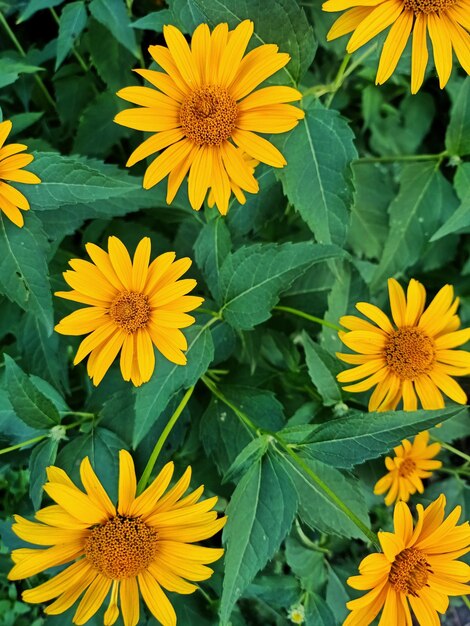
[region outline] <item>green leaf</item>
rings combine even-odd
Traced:
[[[43,117],[44,112],[25,112],[24,113],[20,113],[11,116],[11,120],[13,125],[12,130],[9,136],[11,138],[21,133],[37,122],[37,121]]]
[[[314,108],[306,109],[306,116],[290,133],[283,135],[280,147],[287,161],[288,165],[278,173],[283,184],[284,192],[314,234],[317,241],[325,244],[332,243],[343,245],[346,239],[350,219],[348,207],[352,204],[351,162],[358,156],[353,142],[354,134],[345,120],[334,109],[325,109],[318,104]]]
[[[251,466],[256,463],[264,456],[267,451],[269,443],[269,435],[262,435],[254,439],[240,452],[225,474],[222,482],[232,482],[236,483]]]
[[[17,24],[21,23],[28,19],[32,16],[37,12],[44,9],[54,7],[60,5],[65,0],[29,0],[29,1],[17,21]]]
[[[305,626],[336,626],[336,622],[335,617],[325,600],[321,596],[314,592],[309,592],[305,601],[306,606],[305,617]]]
[[[121,101],[113,94],[105,90],[103,93],[98,94],[95,98],[84,111],[81,117],[74,143],[73,151],[90,156],[103,156],[107,154],[111,147],[118,143],[128,133],[127,129],[120,126],[113,121],[115,116],[123,107]],[[96,129],[100,128],[100,140],[96,142]]]
[[[58,447],[58,440],[48,437],[46,440],[35,446],[31,453],[29,462],[30,478],[30,483],[29,494],[33,504],[34,509],[38,510],[41,504],[43,493],[43,486],[47,480],[46,475],[46,468],[54,463],[56,459]]]
[[[5,441],[12,445],[31,439],[42,434],[41,430],[34,429],[27,425],[17,416],[9,399],[8,393],[6,389],[0,389],[0,439]]]
[[[131,23],[132,28],[147,30],[151,30],[159,33],[163,32],[163,26],[167,24],[173,24],[174,21],[172,12],[168,9],[164,9],[150,13]]]
[[[445,144],[448,152],[452,156],[456,155],[462,157],[470,154],[470,77],[467,76],[459,90],[458,95],[452,108],[449,124],[447,128]]]
[[[87,14],[84,2],[80,0],[66,5],[62,11],[59,24],[59,33],[57,41],[57,51],[55,67],[56,72],[73,47],[76,39],[79,37],[86,25],[87,19]]]
[[[7,388],[10,402],[19,418],[23,420],[29,426],[40,429],[50,428],[60,423],[60,416],[58,411],[54,404],[43,394],[31,380],[15,362],[11,357],[5,354],[5,361]]]
[[[305,351],[308,370],[311,380],[316,387],[322,398],[325,406],[331,406],[341,401],[342,397],[340,388],[336,380],[335,375],[339,370],[338,361],[319,345],[311,340],[311,339],[304,331],[302,334],[302,341]]]
[[[311,457],[333,466],[341,468],[350,468],[366,460],[376,458],[386,454],[403,439],[415,435],[455,416],[466,413],[466,409],[458,408],[448,408],[439,410],[395,411],[376,413],[356,413],[350,414],[343,418],[335,419],[315,427],[307,443],[302,446],[302,450]]]
[[[324,246],[309,242],[279,244],[257,244],[240,248],[228,256],[222,265],[219,276],[221,298],[224,303],[222,310],[224,318],[229,324],[238,329],[250,329],[269,318],[273,307],[278,302],[280,294],[289,287],[292,281],[314,264],[329,259],[340,256],[344,253],[336,246]]]
[[[109,30],[115,38],[137,58],[139,58],[138,49],[134,31],[131,27],[129,17],[124,0],[113,0],[112,5],[106,0],[92,0],[89,5],[89,9],[94,18]]]
[[[366,527],[370,527],[368,509],[359,483],[351,478],[347,478],[336,469],[317,460],[302,458],[303,463],[308,470],[296,463],[292,457],[283,455],[283,463],[297,489],[299,500],[299,513],[303,521],[312,528],[321,532],[347,537],[352,537],[364,539],[363,533],[346,514],[339,504],[331,499],[319,483],[326,485],[362,522]],[[312,478],[312,472],[316,479]]]
[[[21,60],[13,59],[5,57],[0,57],[0,88],[7,86],[15,82],[21,74],[34,74],[39,71],[43,71],[43,68],[29,64]]]
[[[326,580],[325,559],[325,554],[316,549],[312,541],[312,545],[311,549],[304,543],[296,539],[292,535],[298,534],[293,532],[291,536],[286,539],[286,559],[287,563],[293,572],[300,580],[303,589],[308,591],[319,590],[322,588]],[[303,532],[299,525],[298,530],[299,533]],[[307,543],[308,538],[304,539]]]
[[[449,234],[454,233],[468,232],[470,225],[470,163],[461,163],[458,168],[454,181],[454,187],[461,201],[460,205],[450,216],[444,224],[432,236],[431,241],[435,241]]]
[[[349,612],[345,604],[351,599],[348,595],[344,586],[333,567],[329,566],[329,575],[326,593],[327,602],[333,613],[337,623],[342,624]]]
[[[196,325],[190,328],[186,335],[188,340],[187,365],[181,366],[172,363],[161,356],[159,357],[154,375],[150,381],[136,390],[136,417],[133,441],[134,448],[141,442],[175,393],[194,385],[206,371],[213,357],[213,343],[211,333],[207,328]]]
[[[0,291],[26,311],[35,316],[45,327],[47,332],[52,333],[53,316],[51,292],[48,277],[48,269],[46,257],[49,252],[49,243],[40,221],[33,211],[25,213],[25,225],[20,229],[0,213]]]
[[[169,5],[176,19],[191,33],[199,23],[207,22],[211,28],[222,22],[228,22],[230,29],[235,28],[242,20],[249,19],[254,22],[255,31],[251,41],[252,47],[264,44],[275,44],[279,46],[280,52],[288,52],[291,57],[289,64],[277,73],[283,82],[298,83],[312,62],[315,54],[317,45],[310,25],[304,11],[295,0],[271,0],[269,7],[269,20],[266,14],[266,3],[262,0],[170,0]]]
[[[391,204],[389,209],[390,219],[390,229],[381,260],[372,281],[371,287],[374,291],[382,289],[387,278],[402,272],[415,264],[425,252],[429,239],[446,217],[448,212],[455,210],[457,201],[451,185],[440,172],[435,163],[423,163],[405,164],[400,175],[400,191]]]
[[[268,453],[263,459],[252,466],[237,485],[227,510],[228,521],[224,531],[224,541],[227,545],[225,557],[225,571],[220,611],[221,623],[225,626],[236,602],[256,574],[274,554],[290,529],[295,513],[297,505],[295,490],[287,472],[277,457]]]
[[[231,238],[224,217],[217,217],[203,226],[197,239],[194,248],[196,261],[204,276],[207,285],[212,295],[216,301],[220,302],[220,296],[219,275],[221,267],[226,257],[230,254],[231,246]]]

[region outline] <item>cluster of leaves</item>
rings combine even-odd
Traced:
[[[371,490],[383,470],[383,457],[404,438],[444,422],[438,437],[448,442],[469,434],[466,409],[368,414],[365,398],[346,395],[336,382],[338,338],[335,331],[295,315],[296,310],[335,323],[359,301],[385,302],[387,277],[418,278],[431,293],[450,281],[460,296],[463,322],[470,322],[470,242],[464,235],[470,231],[470,80],[455,72],[445,92],[440,92],[432,75],[419,96],[409,96],[409,54],[385,88],[372,86],[378,57],[375,43],[353,55],[345,72],[343,41],[327,44],[325,34],[332,21],[316,1],[303,7],[295,0],[271,0],[268,14],[264,0],[168,0],[168,6],[148,0],[23,0],[0,0],[0,10],[15,30],[9,40],[4,16],[0,24],[0,104],[4,119],[13,120],[13,132],[36,153],[32,169],[44,182],[24,190],[32,207],[21,230],[0,215],[0,272],[2,365],[0,371],[0,487],[3,547],[0,552],[0,626],[68,624],[69,615],[47,618],[18,600],[17,586],[7,583],[8,550],[21,545],[8,528],[12,512],[30,515],[41,506],[45,467],[56,463],[78,481],[78,462],[87,454],[109,492],[116,495],[118,449],[130,449],[141,472],[154,444],[188,387],[197,387],[159,459],[159,467],[170,457],[181,467],[192,464],[196,483],[218,495],[229,516],[223,539],[227,554],[199,595],[173,599],[181,624],[238,626],[287,625],[289,607],[301,603],[305,608],[307,626],[336,626],[344,620],[349,592],[343,583],[365,553],[369,529],[390,528],[390,513]],[[260,191],[242,206],[233,201],[226,219],[214,211],[193,212],[183,188],[170,208],[165,202],[165,182],[148,192],[141,189],[143,166],[128,174],[122,164],[143,137],[112,122],[122,105],[114,91],[138,82],[131,69],[148,64],[147,45],[160,41],[163,24],[172,22],[189,35],[198,23],[227,21],[231,27],[247,17],[255,22],[254,44],[275,43],[293,59],[275,80],[301,87],[306,117],[292,133],[275,138],[289,165],[281,171],[257,167]],[[104,246],[109,235],[118,235],[132,251],[143,235],[151,237],[153,255],[170,250],[195,259],[191,271],[206,302],[188,336],[188,365],[182,368],[159,357],[153,380],[137,390],[122,380],[117,366],[112,368],[98,388],[92,387],[84,367],[70,365],[79,340],[53,334],[53,322],[75,308],[51,295],[64,286],[61,275],[71,257],[84,258],[84,243],[92,241]],[[457,470],[435,480],[422,498],[425,502],[442,492],[469,512],[469,491]],[[102,613],[89,624],[102,624]]]

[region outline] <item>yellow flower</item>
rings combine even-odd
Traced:
[[[31,604],[55,600],[45,608],[46,614],[55,615],[67,611],[84,593],[72,620],[74,624],[85,624],[100,608],[110,591],[109,605],[104,617],[105,626],[113,625],[118,618],[120,605],[125,626],[136,626],[139,621],[139,591],[151,613],[165,626],[175,626],[176,617],[173,607],[162,589],[182,594],[192,594],[198,587],[186,581],[201,581],[209,578],[213,571],[205,565],[222,557],[223,550],[191,545],[195,542],[211,537],[225,525],[226,517],[218,519],[214,507],[217,496],[200,502],[203,486],[183,497],[190,484],[191,468],[187,468],[181,479],[165,494],[173,474],[173,462],[168,463],[145,491],[136,498],[136,476],[132,457],[123,449],[119,456],[120,467],[118,505],[113,504],[92,468],[87,456],[81,463],[80,474],[85,493],[76,486],[62,469],[52,466],[47,469],[48,481],[43,488],[56,504],[43,508],[35,514],[38,524],[16,515],[13,530],[22,539],[29,543],[47,547],[43,549],[22,548],[13,551],[12,558],[15,564],[7,577],[11,580],[20,580],[59,565],[74,562],[47,582],[23,592],[23,599]]]
[[[410,36],[412,37],[411,82],[411,93],[417,93],[423,82],[428,60],[427,33],[430,36],[435,64],[442,89],[447,83],[452,70],[452,48],[463,68],[469,75],[470,71],[470,22],[470,0],[329,0],[323,4],[323,10],[331,12],[347,10],[334,24],[328,34],[328,41],[353,32],[347,46],[347,52],[352,53],[391,25],[390,30],[383,47],[376,79],[376,84],[383,84],[393,74]]]
[[[462,509],[458,505],[444,521],[446,498],[442,495],[424,510],[421,504],[417,504],[418,518],[415,528],[408,505],[402,502],[396,504],[394,514],[394,533],[382,532],[377,533],[384,553],[374,553],[364,558],[359,567],[360,575],[348,578],[348,584],[353,588],[361,591],[370,590],[364,596],[346,603],[350,613],[342,626],[369,626],[383,608],[379,626],[412,626],[410,606],[420,626],[439,626],[440,621],[436,611],[444,615],[449,604],[448,596],[466,595],[470,588],[465,584],[470,578],[470,566],[456,559],[468,552],[470,543],[470,528],[468,522],[457,526]]]
[[[38,176],[22,169],[33,161],[34,157],[29,154],[19,154],[27,149],[27,146],[23,144],[15,144],[4,145],[12,127],[12,121],[5,121],[0,123],[0,210],[17,226],[22,227],[24,224],[24,219],[20,209],[26,211],[30,209],[29,202],[23,194],[5,181],[16,182],[28,184],[36,184],[41,182]]]
[[[249,167],[234,144],[254,159],[278,168],[286,164],[284,157],[271,143],[255,133],[282,133],[292,129],[305,114],[302,110],[286,103],[301,100],[301,93],[292,87],[272,86],[253,91],[264,81],[287,64],[291,57],[285,53],[279,53],[276,45],[264,44],[244,54],[253,33],[253,22],[245,20],[230,32],[226,23],[218,24],[211,34],[208,24],[199,25],[193,35],[190,47],[181,32],[174,26],[164,26],[163,33],[167,46],[156,45],[148,47],[150,53],[163,72],[141,69],[136,71],[157,89],[145,87],[128,87],[117,92],[121,98],[143,107],[124,110],[114,118],[117,123],[134,129],[155,133],[134,151],[127,162],[127,167],[157,152],[164,150],[147,168],[142,185],[148,190],[168,175],[167,203],[171,203],[188,172],[188,192],[191,206],[199,211],[210,187],[220,214],[226,214],[232,187],[255,194],[259,187]]]
[[[459,298],[454,299],[453,287],[449,285],[442,287],[425,311],[426,292],[423,285],[411,278],[406,297],[402,288],[395,279],[389,279],[388,284],[393,324],[377,306],[367,303],[357,303],[355,307],[375,324],[355,316],[343,316],[339,322],[351,332],[340,332],[339,336],[344,344],[359,354],[336,353],[340,359],[357,367],[340,373],[337,378],[342,383],[365,379],[361,382],[343,388],[348,392],[363,392],[375,387],[369,402],[369,411],[382,411],[395,410],[402,398],[404,410],[412,411],[418,409],[418,397],[424,409],[439,409],[445,406],[441,391],[457,403],[465,405],[467,398],[465,392],[451,376],[461,376],[470,373],[470,352],[452,349],[467,342],[470,338],[470,329],[458,330],[461,322],[456,314]]]
[[[68,335],[81,335],[90,333],[81,343],[74,360],[75,365],[89,355],[87,369],[95,385],[99,384],[120,351],[120,365],[123,378],[137,386],[149,380],[155,368],[154,345],[169,360],[179,365],[186,365],[186,358],[182,351],[187,349],[187,341],[180,329],[192,325],[196,319],[185,313],[196,308],[203,302],[203,298],[185,295],[197,285],[194,279],[177,280],[188,270],[192,263],[188,257],[175,261],[175,252],[168,252],[159,256],[149,265],[151,246],[149,237],[143,238],[138,245],[132,262],[125,245],[115,236],[108,239],[108,253],[94,244],[88,242],[86,249],[93,263],[75,258],[68,263],[74,271],[67,271],[62,274],[73,291],[57,291],[54,295],[91,306],[76,311],[61,320],[55,328],[57,332]]]
[[[231,179],[230,184],[231,190],[239,203],[244,205],[246,202],[246,198],[241,188],[237,185]],[[250,174],[253,174],[257,165],[259,164],[259,161],[253,159],[248,155],[242,151],[238,149],[237,151],[241,154],[243,160],[249,168]],[[215,204],[215,196],[213,188],[210,188],[207,202],[209,207],[212,208]]]
[[[438,442],[429,445],[429,431],[423,431],[415,437],[413,443],[406,439],[398,446],[394,448],[395,458],[386,457],[385,463],[388,473],[377,482],[374,488],[374,493],[380,495],[388,491],[385,502],[388,506],[399,499],[406,503],[414,492],[424,493],[422,478],[429,478],[432,474],[432,470],[440,469],[442,462],[437,460],[431,460],[440,452],[441,446]]]

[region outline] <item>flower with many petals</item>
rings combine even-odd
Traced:
[[[189,467],[179,481],[167,492],[174,470],[173,462],[168,463],[144,492],[136,496],[136,476],[132,457],[125,451],[120,451],[118,505],[112,502],[95,473],[87,456],[80,464],[80,475],[84,490],[79,489],[62,469],[54,466],[47,468],[48,481],[43,488],[55,503],[40,510],[35,515],[37,523],[16,515],[13,530],[24,541],[45,547],[40,549],[22,548],[13,551],[12,558],[15,564],[8,576],[11,581],[32,576],[49,568],[74,562],[48,581],[23,592],[23,599],[30,603],[42,603],[54,600],[45,609],[46,614],[53,615],[64,613],[82,596],[72,620],[77,625],[85,624],[100,608],[109,593],[109,603],[104,618],[105,625],[110,626],[116,622],[121,608],[124,626],[136,626],[139,622],[140,594],[150,611],[163,626],[176,626],[175,610],[163,590],[184,594],[193,593],[197,588],[191,581],[201,581],[209,578],[213,571],[205,565],[220,559],[223,549],[200,547],[193,543],[212,537],[225,525],[226,517],[217,518],[217,514],[213,509],[218,497],[201,500],[203,486],[185,495],[190,483],[191,471]]]
[[[256,90],[259,85],[287,64],[291,57],[286,53],[279,53],[276,44],[263,44],[244,55],[254,30],[253,22],[245,19],[231,32],[227,23],[218,24],[211,33],[207,24],[199,25],[193,35],[190,47],[180,30],[170,25],[164,26],[163,33],[167,46],[155,45],[149,47],[149,52],[162,71],[140,69],[136,71],[154,87],[128,87],[117,92],[120,97],[141,107],[124,110],[114,118],[117,123],[138,130],[154,133],[131,154],[127,167],[160,151],[160,153],[147,168],[143,182],[144,188],[149,189],[168,176],[167,202],[171,203],[189,171],[188,192],[191,205],[196,211],[200,209],[210,188],[221,215],[227,213],[231,190],[240,202],[244,200],[243,192],[257,193],[258,185],[251,167],[242,156],[243,152],[253,159],[280,168],[286,164],[284,157],[274,145],[258,134],[283,133],[292,129],[304,115],[303,110],[286,103],[301,100],[301,92],[289,86],[271,86]]]

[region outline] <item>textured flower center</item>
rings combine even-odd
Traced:
[[[401,464],[399,468],[399,474],[400,476],[405,478],[411,474],[413,473],[416,468],[416,463],[410,458],[405,458]]]
[[[388,580],[390,584],[394,587],[396,591],[417,597],[419,592],[423,587],[428,586],[428,574],[432,572],[429,564],[421,551],[413,548],[407,548],[397,555],[391,567]]]
[[[134,577],[147,568],[155,558],[157,547],[157,532],[138,518],[124,517],[119,515],[94,528],[85,543],[85,555],[95,569],[108,578],[119,579]]]
[[[236,102],[225,88],[217,86],[203,86],[190,94],[183,103],[180,110],[180,122],[183,130],[187,137],[192,140],[198,145],[204,144],[218,146],[229,138],[236,125],[237,113],[237,107]]]
[[[148,297],[144,294],[133,292],[121,292],[114,300],[111,305],[109,311],[110,316],[116,324],[120,326],[129,334],[136,332],[140,327],[145,327],[150,317],[150,307]]]
[[[421,375],[431,370],[435,359],[436,352],[433,340],[420,329],[416,327],[405,327],[397,330],[390,336],[384,350],[384,355],[389,368],[402,379],[414,380]]]
[[[457,0],[403,0],[404,8],[415,12],[415,14],[422,13],[428,14],[437,12],[444,11],[452,6],[456,4]]]

